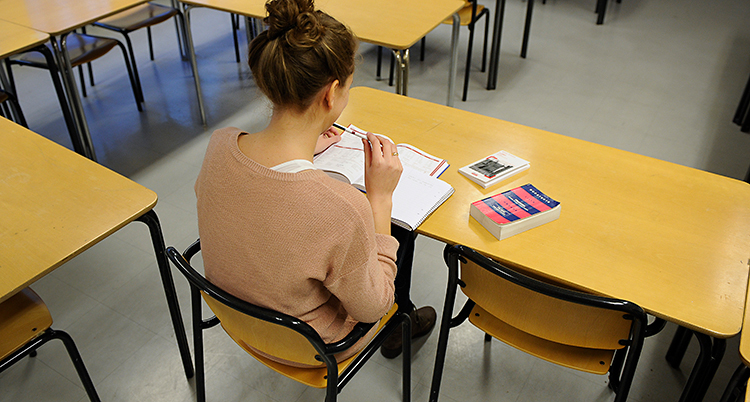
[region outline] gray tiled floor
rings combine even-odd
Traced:
[[[535,7],[528,59],[518,58],[525,2],[508,0],[497,91],[484,91],[485,73],[472,72],[468,102],[455,101],[459,108],[742,179],[749,167],[750,135],[741,133],[730,121],[750,69],[750,3],[743,0],[623,0],[622,4],[611,3],[605,25],[595,26],[594,0],[551,0]],[[252,131],[263,126],[271,110],[256,89],[245,65],[235,63],[228,14],[200,9],[193,11],[194,34],[209,123],[207,129],[200,125],[189,65],[178,58],[172,22],[155,27],[156,61],[148,61],[145,32],[133,35],[147,104],[144,112],[137,113],[119,55],[109,55],[94,64],[97,82],[84,102],[98,156],[103,164],[158,192],[158,211],[167,243],[184,249],[197,235],[192,187],[211,130],[231,124]],[[182,373],[146,227],[134,222],[33,285],[51,308],[56,327],[68,331],[75,339],[104,401],[192,401],[195,387]],[[467,324],[452,332],[448,361],[440,397],[444,401],[612,401],[604,378],[559,368],[493,341],[490,347],[482,343],[482,334]],[[309,389],[272,373],[246,355],[218,328],[206,334],[208,399],[227,401],[321,401],[322,391]],[[86,397],[61,345],[52,343],[40,350],[37,358],[24,360],[0,376],[0,401],[82,401]],[[675,327],[671,325],[646,343],[631,394],[631,401],[676,401],[698,349],[692,344],[681,370],[669,369],[663,358]],[[22,67],[15,70],[21,101],[32,129],[66,146],[71,147],[47,74]],[[442,25],[427,37],[427,58],[423,63],[413,54],[409,96],[444,104],[450,28]],[[343,401],[399,400],[400,362],[376,357],[340,394]],[[419,237],[413,283],[414,301],[441,309],[446,275],[441,258],[442,244]],[[435,333],[418,343],[413,366],[413,400],[427,400],[436,343]],[[375,80],[375,47],[362,43],[362,56],[353,84],[389,90],[385,82]],[[736,338],[728,340],[727,353],[706,399],[717,400],[738,360]],[[187,321],[187,285],[176,281]],[[481,0],[494,10],[495,1]],[[479,44],[474,59],[479,62]]]

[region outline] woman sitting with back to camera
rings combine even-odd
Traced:
[[[401,307],[412,309],[412,337],[426,335],[435,324],[435,310],[431,307],[415,309],[408,297],[411,278],[411,247],[406,246],[414,235],[400,228],[391,226],[392,195],[402,170],[395,145],[370,133],[364,142],[366,195],[349,185],[331,178],[313,166],[313,156],[340,139],[340,134],[331,127],[347,104],[353,76],[357,41],[348,28],[325,13],[315,10],[312,0],[271,0],[266,4],[268,29],[257,36],[249,45],[249,64],[257,85],[273,104],[270,122],[262,131],[250,134],[236,128],[221,129],[213,132],[195,188],[197,197],[199,231],[206,275],[213,283],[241,299],[297,317],[312,326],[326,343],[338,341],[348,334],[357,322],[377,322],[394,304],[394,294]],[[390,359],[401,352],[401,335],[399,330],[382,345],[381,352]],[[374,334],[374,330],[353,347],[336,356],[340,361],[360,351]]]

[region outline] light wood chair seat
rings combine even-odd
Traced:
[[[0,347],[0,360],[4,359],[27,343],[40,335],[52,325],[52,318],[46,305],[38,295],[29,288],[26,288],[1,304],[0,305]]]
[[[0,304],[0,373],[11,367],[26,356],[35,356],[36,350],[50,340],[57,339],[62,341],[77,372],[87,394],[91,402],[99,402],[99,397],[72,338],[63,331],[51,329],[52,318],[46,305],[38,295],[29,288],[25,288]]]
[[[527,353],[537,357],[562,366],[596,374],[606,374],[610,368],[610,364],[613,358],[614,350],[586,348],[568,345],[537,337],[522,331],[502,321],[488,313],[479,306],[474,306],[468,320],[484,332],[505,343]]]

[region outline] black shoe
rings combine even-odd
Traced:
[[[411,339],[418,338],[427,334],[432,330],[436,322],[436,311],[430,306],[426,306],[418,309],[414,309],[410,314],[411,322]],[[395,331],[385,340],[380,349],[383,356],[389,359],[395,358],[401,354],[402,350],[402,331],[400,329]]]

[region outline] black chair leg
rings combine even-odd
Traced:
[[[154,53],[152,40],[152,36],[151,27],[149,26],[145,28],[147,28],[147,37],[148,41],[149,49],[150,60],[153,61],[154,59]],[[133,61],[135,64],[135,60],[133,56]]]
[[[738,125],[742,126],[743,122],[746,118],[750,118],[748,115],[748,110],[750,106],[750,76],[746,85],[744,89],[737,109],[733,118],[733,122]]]
[[[425,57],[426,40],[426,36],[422,38],[420,42],[420,61],[424,61]]]
[[[83,97],[87,97],[87,95],[85,83],[84,79],[83,66],[79,64],[78,68],[80,80],[81,88],[81,92]]]
[[[144,101],[142,93],[141,86],[137,72],[137,68],[135,65],[135,61],[131,42],[128,35],[124,35],[128,48],[127,52],[125,48],[119,41],[117,44],[121,49],[128,73],[133,91],[138,110],[139,112],[143,110],[142,105]],[[133,62],[132,66],[127,54],[129,50]]]
[[[87,371],[80,355],[73,340],[66,332],[49,329],[48,332],[49,336],[53,339],[59,339],[63,342],[68,353],[72,361],[80,379],[89,398],[92,402],[100,400],[93,383]]]
[[[203,348],[202,325],[203,321],[202,314],[202,309],[200,292],[192,283],[190,286],[191,290],[192,322],[194,341],[195,370],[196,392],[196,398],[197,402],[206,402],[205,380],[204,361]]]
[[[376,76],[376,80],[380,80],[381,76],[382,55],[383,47],[378,45],[377,56]]]
[[[390,58],[390,65],[389,82],[388,86],[393,86],[394,84],[394,77],[395,59],[395,55],[394,57],[393,51],[391,51]]]

